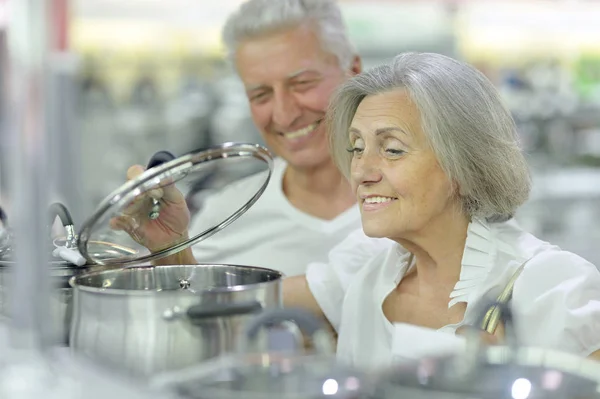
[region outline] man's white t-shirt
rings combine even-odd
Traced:
[[[361,229],[360,211],[355,205],[332,220],[324,220],[302,212],[292,205],[284,194],[282,185],[284,172],[287,165],[283,159],[276,158],[269,183],[262,195],[253,206],[229,226],[212,236],[192,247],[196,261],[203,263],[211,263],[245,265],[270,268],[281,271],[287,276],[291,276],[304,274],[308,264],[312,262],[325,262],[331,249],[344,240],[351,232]],[[192,220],[190,234],[195,235],[225,218],[230,211],[243,205],[257,190],[265,180],[266,170],[240,180],[205,198],[200,211]]]
[[[324,264],[317,263],[309,265],[306,275],[310,289],[324,313],[338,333],[337,355],[342,361],[361,367],[385,367],[396,361],[453,353],[453,348],[461,350],[460,342],[453,342],[456,330],[463,325],[479,326],[480,319],[488,304],[494,301],[520,266],[526,263],[515,284],[511,304],[516,332],[519,344],[557,350],[582,356],[587,356],[600,349],[600,273],[596,267],[578,256],[543,241],[520,229],[514,221],[499,223],[473,221],[469,226],[462,262],[460,278],[448,300],[448,307],[461,302],[467,304],[463,321],[458,324],[446,325],[437,331],[404,324],[392,324],[383,313],[382,306],[385,299],[414,265],[411,254],[398,244],[390,240],[369,238],[359,231],[352,234],[342,243],[331,251],[329,261]]]

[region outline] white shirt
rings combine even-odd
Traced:
[[[289,202],[283,191],[282,185],[286,162],[280,158],[276,158],[270,181],[263,194],[251,208],[230,225],[221,231],[192,247],[196,260],[202,263],[210,262],[264,267],[282,271],[286,276],[303,275],[308,264],[312,262],[326,262],[328,253],[352,232],[361,228],[360,213],[356,205],[331,220],[324,220],[300,211]],[[224,209],[230,211],[244,204],[256,191],[264,181],[266,171],[243,179],[208,197],[198,215],[194,217],[189,234],[195,235],[227,216],[222,214]]]
[[[586,356],[600,349],[600,273],[596,267],[578,256],[542,241],[523,231],[512,221],[504,223],[490,223],[475,221],[469,224],[460,277],[449,299],[449,308],[460,301],[467,304],[463,322],[425,333],[416,334],[404,324],[392,325],[382,311],[383,301],[398,284],[411,266],[408,262],[412,255],[392,240],[368,238],[359,232],[352,235],[331,252],[328,266],[314,263],[308,267],[307,278],[310,289],[327,317],[338,332],[338,355],[341,360],[362,367],[385,367],[397,359],[412,356],[416,347],[423,351],[429,347],[428,355],[437,352],[435,334],[455,334],[457,328],[463,325],[477,325],[483,307],[496,299],[514,273],[525,261],[529,260],[515,283],[511,306],[520,344],[564,351],[578,355]]]

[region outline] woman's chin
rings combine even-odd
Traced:
[[[363,232],[364,232],[366,236],[373,238],[386,238],[389,236],[385,230],[374,226],[370,226],[363,224]]]

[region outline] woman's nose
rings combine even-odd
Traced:
[[[351,174],[352,178],[356,184],[367,184],[379,182],[382,178],[377,158],[364,151],[362,155],[355,158],[352,162],[352,167]]]

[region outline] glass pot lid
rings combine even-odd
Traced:
[[[404,397],[425,398],[430,397],[443,398],[520,399],[583,399],[600,399],[600,363],[562,352],[537,348],[514,348],[499,346],[487,348],[477,359],[458,356],[426,359],[396,365],[389,370],[384,371],[377,380],[378,390],[378,397],[385,398]]]
[[[175,159],[155,156],[144,173],[129,181],[106,197],[98,207],[96,211],[82,226],[78,235],[78,249],[88,262],[101,265],[125,265],[141,264],[173,254],[209,237],[232,223],[252,206],[266,189],[272,173],[273,160],[268,150],[258,144],[226,143],[218,146],[190,153]]]
[[[338,362],[334,356],[316,354],[308,355],[286,352],[267,352],[261,353],[228,354],[190,368],[157,376],[151,382],[154,386],[173,390],[186,399],[234,399],[238,398],[253,399],[278,398],[282,399],[329,398],[354,399],[372,398],[375,388],[368,375]]]

